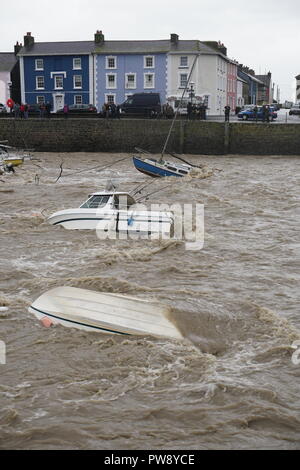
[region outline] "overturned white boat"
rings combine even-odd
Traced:
[[[29,307],[29,312],[33,313],[46,326],[56,324],[88,331],[97,331],[101,333],[125,335],[148,335],[178,339],[182,338],[181,333],[168,318],[170,308],[155,302],[119,294],[103,293],[71,287],[57,287],[43,294]]]
[[[62,225],[65,229],[82,230],[94,230],[108,232],[131,232],[143,234],[157,233],[170,235],[173,229],[173,215],[171,212],[157,211],[151,211],[137,203],[129,193],[123,192],[109,192],[105,191],[92,193],[87,200],[78,208],[62,210],[51,215],[47,220],[51,225]]]

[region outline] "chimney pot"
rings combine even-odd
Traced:
[[[34,38],[35,37],[31,36],[31,32],[27,32],[27,34],[28,35],[24,36],[24,45],[25,47],[29,47],[33,45],[34,43]]]
[[[97,30],[94,37],[94,40],[96,44],[100,45],[104,44],[104,36],[102,32],[102,30]]]
[[[179,37],[177,34],[173,33],[172,33],[170,37],[170,40],[172,44],[176,44],[178,43]]]

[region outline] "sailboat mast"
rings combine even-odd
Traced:
[[[164,154],[166,150],[175,121],[183,100],[191,78],[194,67],[199,56],[199,54],[196,54],[187,81],[184,89],[178,106],[171,124],[166,140],[163,147],[160,159],[157,161],[161,162],[163,159]]]

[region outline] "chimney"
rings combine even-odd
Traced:
[[[227,56],[227,49],[224,45],[224,44],[219,41],[201,41],[205,44],[210,47],[226,56]]]
[[[15,56],[18,54],[22,47],[22,44],[17,41],[14,47],[14,52]]]
[[[172,33],[170,36],[170,40],[172,44],[176,45],[178,44],[179,36],[176,34]]]
[[[28,35],[24,36],[24,47],[31,47],[34,43],[34,38],[35,37],[31,36],[31,32],[27,32],[27,34]]]
[[[94,38],[95,44],[102,45],[104,44],[104,36],[102,32],[102,30],[97,30],[94,36]]]

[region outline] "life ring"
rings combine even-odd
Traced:
[[[9,108],[12,108],[14,105],[14,101],[13,100],[9,98],[7,101],[7,103],[6,103]]]

